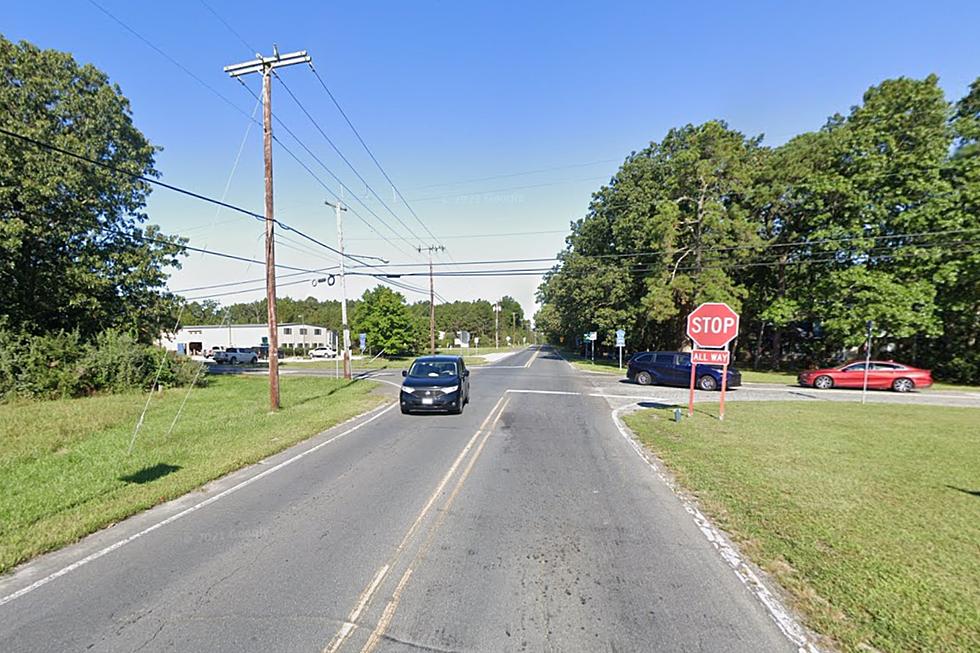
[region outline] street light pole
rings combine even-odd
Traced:
[[[501,307],[498,302],[497,304],[494,304],[493,308],[495,315],[495,348],[499,348],[499,314],[501,310]]]
[[[348,323],[345,262],[342,220],[342,212],[348,209],[339,203],[335,204],[326,201],[325,204],[334,208],[336,216],[339,256],[340,278],[342,297],[341,305],[342,315],[343,349],[343,357],[344,379],[352,379],[351,367],[350,338],[350,331]]]

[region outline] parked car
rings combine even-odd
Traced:
[[[308,353],[309,358],[332,358],[336,356],[337,352],[333,349],[329,347],[319,347],[312,349]]]
[[[898,392],[906,392],[931,386],[933,382],[930,370],[916,368],[889,360],[885,361],[870,361],[867,376],[868,389],[891,389]],[[852,361],[836,367],[804,371],[797,376],[800,385],[819,389],[842,388],[863,388],[865,374],[865,361]]]
[[[689,385],[691,373],[690,352],[639,352],[630,358],[627,368],[627,378],[641,385],[658,384],[684,387]],[[709,391],[721,389],[722,369],[711,365],[698,364],[695,371],[695,384],[698,389]],[[729,367],[726,385],[730,388],[741,386],[741,373],[733,367]]]
[[[408,370],[402,370],[403,380],[400,395],[401,412],[405,414],[415,411],[446,411],[456,414],[461,414],[470,397],[469,372],[461,356],[435,355],[417,358]]]
[[[254,364],[258,361],[258,356],[254,351],[250,349],[229,347],[221,351],[216,352],[213,356],[214,363],[229,364],[235,365],[243,363]]]
[[[214,357],[215,355],[224,350],[224,348],[220,346],[215,346],[210,349],[207,353],[207,357],[215,358]]]

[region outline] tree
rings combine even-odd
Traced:
[[[87,340],[106,328],[116,327],[136,333],[143,342],[157,337],[171,311],[172,297],[163,290],[167,266],[177,266],[178,239],[166,237],[153,225],[142,226],[148,218],[143,212],[150,189],[146,182],[60,155],[9,136],[0,136],[0,303],[12,327],[36,333],[61,330],[76,331]],[[133,124],[129,102],[101,71],[90,65],[79,65],[69,54],[38,48],[26,42],[15,43],[0,37],[0,126],[43,142],[92,158],[133,174],[159,176],[153,167],[154,148]]]
[[[609,184],[595,193],[586,217],[573,223],[567,251],[561,253],[562,266],[546,276],[538,298],[555,306],[567,338],[594,329],[601,331],[601,341],[612,342],[616,328],[626,328],[632,347],[677,346],[681,342],[684,315],[702,301],[726,301],[738,309],[747,292],[728,268],[751,257],[753,246],[762,244],[749,209],[748,197],[765,155],[758,138],[747,138],[718,120],[671,130],[663,140],[629,156]]]
[[[385,286],[379,286],[365,292],[356,311],[354,322],[358,331],[366,333],[369,346],[375,351],[383,351],[389,356],[412,354],[419,350],[424,336],[424,330],[421,323],[413,318],[403,296]]]

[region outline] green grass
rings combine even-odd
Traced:
[[[676,473],[679,482],[698,497],[706,512],[739,543],[746,554],[788,589],[811,629],[832,638],[845,651],[980,651],[980,410],[960,408],[781,402],[729,403],[724,423],[703,415],[676,424],[669,420],[667,410],[647,410],[626,418],[633,431]]]
[[[605,373],[615,375],[625,376],[626,372],[626,365],[628,361],[628,356],[624,355],[622,369],[618,368],[619,363],[618,358],[615,360],[602,359],[598,358],[594,361],[564,349],[561,353],[565,358],[575,368],[591,372]]]
[[[176,389],[155,395],[131,455],[126,455],[135,424],[146,400],[146,394],[107,395],[89,398],[0,405],[0,569],[0,573],[27,559],[63,545],[146,508],[177,497],[227,473],[257,461],[373,407],[383,401],[369,381],[351,384],[326,378],[283,378],[281,382],[282,411],[268,414],[268,387],[266,378],[210,377],[208,387],[194,389],[172,434],[166,434],[187,390]]]
[[[797,372],[765,371],[757,371],[738,368],[741,374],[743,382],[758,383],[783,384],[783,385],[790,384],[792,385],[797,383]]]

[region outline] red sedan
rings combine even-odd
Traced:
[[[871,361],[867,376],[868,389],[890,389],[900,392],[906,392],[931,386],[933,382],[930,370],[915,368],[891,361]],[[863,388],[865,374],[865,361],[854,361],[837,367],[804,371],[797,378],[800,385],[822,389],[837,387],[846,388]]]

